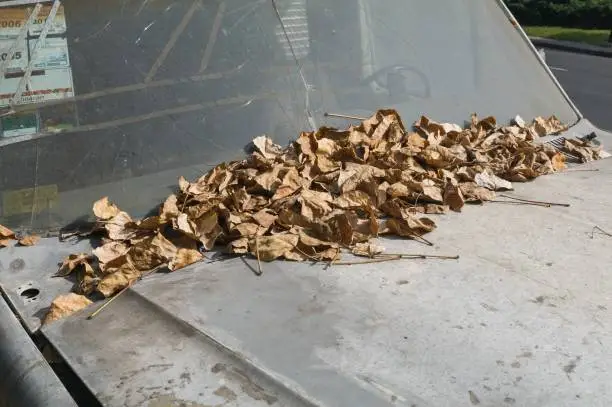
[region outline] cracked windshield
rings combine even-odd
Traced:
[[[494,1],[452,0],[94,0],[37,1],[0,1],[0,224],[21,230],[53,231],[89,220],[93,202],[106,195],[133,216],[143,216],[152,211],[174,190],[179,176],[196,179],[219,162],[240,158],[252,138],[265,134],[283,146],[302,132],[325,126],[342,127],[356,122],[349,117],[367,117],[380,108],[395,108],[409,125],[424,113],[435,120],[462,123],[474,112],[495,116],[504,123],[519,115],[529,120],[536,116],[554,114],[565,123],[574,123],[578,118],[520,36]]]

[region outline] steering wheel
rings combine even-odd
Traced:
[[[402,93],[408,93],[421,98],[429,98],[431,95],[431,87],[428,78],[422,71],[404,64],[396,64],[385,67],[379,69],[372,74],[362,80],[363,85],[375,84],[381,88],[386,90],[392,95],[398,95]],[[401,72],[412,72],[418,77],[425,87],[423,94],[416,94],[406,88],[404,79],[405,79]],[[386,82],[381,80],[386,76]]]

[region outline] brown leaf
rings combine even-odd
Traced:
[[[168,268],[173,271],[186,267],[202,260],[203,256],[198,250],[180,248],[175,257],[169,262]]]
[[[565,156],[560,153],[556,153],[551,159],[552,165],[555,171],[560,171],[566,168],[565,160]]]
[[[306,184],[306,180],[300,177],[298,171],[294,168],[290,168],[286,173],[284,177],[280,186],[276,190],[275,194],[272,198],[273,201],[282,199],[287,197],[293,194],[300,189]]]
[[[337,189],[343,193],[345,193],[357,189],[363,183],[368,183],[380,178],[384,178],[386,174],[384,170],[368,165],[363,165],[351,163],[345,163],[346,168],[340,171],[337,181]]]
[[[0,225],[0,238],[3,239],[15,239],[15,233],[11,230],[2,225]]]
[[[113,240],[128,240],[136,236],[137,233],[134,227],[136,225],[126,212],[118,212],[115,216],[111,218],[105,223],[105,227],[108,233],[109,238]]]
[[[352,253],[357,256],[367,257],[371,258],[384,252],[384,247],[377,245],[373,243],[359,243],[352,249]]]
[[[0,239],[0,248],[6,247],[10,245],[11,240],[9,239]]]
[[[410,216],[403,219],[388,219],[384,221],[381,230],[380,234],[389,234],[389,233],[404,237],[413,237],[422,235],[430,232],[435,229],[436,225],[431,219],[425,217],[421,218],[418,218]]]
[[[40,239],[40,236],[34,235],[29,235],[22,238],[17,243],[21,246],[33,246],[37,244]]]
[[[243,237],[245,238],[240,238],[236,240],[231,241],[228,245],[226,251],[231,254],[245,254],[249,252],[249,238]]]
[[[321,248],[338,247],[336,243],[324,241],[316,238],[312,236],[305,231],[300,229],[299,236],[299,243],[304,246],[316,248]]]
[[[252,141],[257,150],[264,158],[269,159],[273,159],[277,156],[282,153],[282,148],[274,143],[269,137],[263,135],[256,138]]]
[[[253,256],[260,258],[261,261],[269,262],[285,256],[286,253],[290,253],[296,246],[299,240],[299,236],[294,234],[282,234],[284,235],[263,236],[250,239],[249,244],[250,251]]]
[[[107,220],[117,216],[120,212],[119,208],[114,204],[110,202],[108,197],[104,197],[94,203],[93,208],[94,215],[99,219],[103,220]]]
[[[307,219],[311,221],[316,218],[320,218],[332,212],[331,204],[333,199],[330,193],[315,191],[305,189],[301,193],[298,201],[301,205],[301,214]]]
[[[340,208],[344,209],[365,208],[369,208],[373,206],[372,198],[365,192],[358,190],[353,190],[345,193],[339,197],[334,200],[334,205]]]
[[[447,183],[446,187],[445,185],[443,200],[444,204],[449,206],[452,211],[461,212],[461,210],[464,205],[464,200],[462,194],[460,190],[457,186],[450,184],[452,183]]]
[[[513,190],[512,183],[496,176],[491,170],[487,169],[481,173],[475,175],[474,180],[476,184],[480,186],[488,189],[494,191],[502,191]]]
[[[478,202],[489,201],[494,200],[496,196],[495,192],[489,190],[485,188],[478,186],[476,183],[469,182],[460,184],[460,191],[466,202]]]
[[[71,315],[87,307],[92,304],[91,300],[84,296],[72,293],[65,295],[61,295],[55,298],[52,302],[49,310],[42,324],[45,325]]]
[[[263,209],[252,215],[254,221],[260,225],[265,228],[269,228],[275,222],[278,217],[274,212],[268,209]]]
[[[84,263],[88,263],[92,260],[91,255],[82,253],[84,254],[72,254],[65,258],[62,263],[58,271],[54,276],[62,277],[67,276],[73,272],[76,268],[84,264]]]
[[[432,204],[427,204],[423,206],[424,210],[424,214],[442,214],[446,213],[449,209],[449,207],[448,206]]]
[[[110,297],[114,294],[123,289],[141,277],[141,272],[135,268],[133,264],[129,261],[125,263],[116,271],[103,277],[97,286],[96,290],[106,297]]]
[[[172,193],[166,200],[160,210],[160,220],[163,222],[167,222],[179,216],[180,211],[177,205],[177,196]]]
[[[76,293],[84,295],[88,295],[94,292],[100,280],[92,266],[88,263],[83,263],[83,267],[79,268],[77,271],[77,280]]]

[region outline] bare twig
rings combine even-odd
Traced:
[[[256,274],[256,275],[260,276],[263,274],[261,264],[258,240],[259,242],[258,235],[255,239],[256,249],[256,255],[257,259],[258,267]]]
[[[547,202],[539,201],[529,200],[518,198],[503,194],[499,196],[514,200],[522,202],[530,203],[535,204],[543,204],[551,206],[570,207],[570,204],[558,203]]]
[[[345,119],[357,120],[364,121],[368,119],[366,118],[360,117],[347,115],[330,113],[325,112],[324,115],[326,117],[344,118]]]
[[[425,244],[429,246],[434,246],[434,244],[420,235],[411,235],[410,237],[414,238],[414,240],[420,241],[420,242]]]
[[[401,256],[397,256],[393,257],[389,256],[391,257],[381,258],[369,259],[369,260],[353,262],[337,262],[333,263],[333,265],[340,266],[359,265],[366,264],[379,263],[391,261],[401,260],[402,258]]]
[[[604,230],[598,226],[594,226],[591,233],[591,239],[594,239],[595,232],[598,231],[600,232],[597,234],[602,234],[609,237],[612,237],[612,234]]]
[[[87,320],[91,320],[99,314],[113,302],[117,298],[120,296],[130,288],[136,280],[135,280],[131,282],[124,288],[112,297],[109,299],[101,306],[95,311],[87,317]]]
[[[532,203],[524,202],[504,201],[496,200],[493,200],[489,201],[485,201],[487,202],[505,204],[516,205],[533,206],[537,206],[550,208],[551,206],[546,204]]]
[[[575,169],[568,169],[563,172],[598,172],[601,170],[597,169],[582,169],[579,168]]]
[[[461,257],[459,255],[453,256],[434,255],[416,254],[388,253],[390,254],[384,253],[373,256],[376,257],[382,257],[386,256],[395,257],[400,257],[404,259],[434,259],[453,260],[457,260]]]

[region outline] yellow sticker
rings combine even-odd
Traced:
[[[3,217],[26,213],[31,213],[35,209],[36,213],[52,208],[58,199],[58,188],[55,184],[53,185],[40,186],[35,189],[31,188],[8,191],[3,193]],[[36,196],[36,202],[33,201]]]

